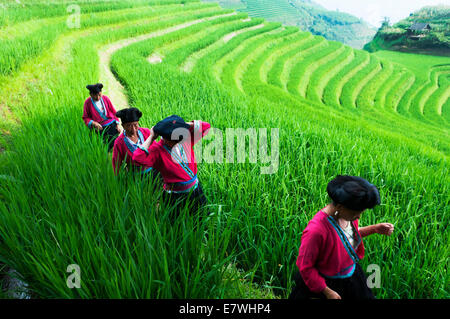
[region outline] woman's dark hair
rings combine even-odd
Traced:
[[[125,108],[120,110],[116,112],[116,116],[120,118],[122,122],[122,124],[127,124],[125,123],[140,121],[138,120],[142,117],[142,113],[138,108],[132,107],[130,108]]]
[[[97,94],[102,91],[103,85],[102,83],[98,83],[91,85],[87,85],[86,88],[91,92],[89,93]]]
[[[345,176],[339,175],[327,184],[327,192],[334,204],[340,204],[351,210],[362,211],[369,208],[370,209],[381,203],[378,188],[361,177],[351,176]]]

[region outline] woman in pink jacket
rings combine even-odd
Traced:
[[[185,122],[184,119],[176,115],[173,115],[158,122],[151,130],[150,135],[143,144],[138,146],[132,157],[133,162],[148,167],[152,167],[160,173],[164,183],[163,189],[164,189],[163,197],[165,202],[176,206],[175,212],[179,213],[179,210],[184,204],[188,203],[192,205],[195,212],[202,206],[206,204],[206,198],[203,192],[201,184],[197,176],[197,164],[193,147],[203,137],[207,134],[210,128],[210,124],[206,122],[198,121]],[[163,138],[158,142],[154,141],[160,136]]]
[[[391,235],[394,228],[393,224],[383,223],[359,228],[358,221],[360,216],[366,209],[370,209],[380,204],[380,196],[377,187],[360,177],[339,175],[328,184],[327,192],[332,202],[317,213],[304,230],[302,235],[298,258],[296,264],[299,270],[295,277],[296,284],[288,299],[326,298],[331,299],[374,299],[371,289],[367,286],[366,277],[358,262],[364,257],[364,246],[361,238],[376,233],[386,235]]]
[[[139,145],[142,145],[146,139],[150,136],[150,129],[141,127],[139,125],[139,120],[142,116],[142,112],[133,106],[132,108],[127,108],[120,110],[115,115],[120,118],[123,128],[123,132],[116,138],[113,149],[112,162],[114,173],[117,175],[122,166],[128,171],[130,172],[143,174],[152,173],[152,167],[142,166],[132,161],[132,155]]]
[[[102,94],[103,84],[99,83],[86,86],[90,93],[90,97],[85,100],[83,110],[83,114],[82,118],[88,128],[93,129],[102,135],[104,140],[108,145],[108,152],[112,149],[116,138],[122,131],[119,121],[116,115],[116,110],[108,97]]]

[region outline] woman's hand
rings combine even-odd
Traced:
[[[154,128],[153,126],[150,130],[151,134],[150,134],[149,138],[151,138],[151,142],[150,144],[154,142],[152,141],[155,141],[159,136],[155,131],[154,133]]]
[[[117,130],[119,133],[120,136],[123,132],[123,129],[121,125],[119,124],[117,124]]]
[[[390,236],[392,233],[394,229],[394,225],[389,223],[381,223],[376,225],[376,232],[379,234]]]
[[[159,135],[154,132],[153,127],[150,130],[150,134],[148,138],[146,140],[142,145],[144,148],[148,149],[153,142],[157,139]]]
[[[92,125],[93,127],[99,131],[102,131],[103,129],[103,128],[98,122],[94,121],[93,120]]]
[[[326,287],[323,291],[323,293],[326,297],[328,299],[342,299],[340,295],[335,291],[333,290],[328,287]]]
[[[157,136],[157,135],[154,131],[154,126],[150,128],[150,134],[149,138],[153,136]]]

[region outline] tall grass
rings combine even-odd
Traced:
[[[223,274],[233,255],[225,256],[229,252],[227,234],[216,233],[215,228],[207,229],[207,225],[219,223],[223,217],[219,216],[196,227],[198,217],[188,215],[186,209],[174,222],[170,215],[170,208],[160,201],[161,185],[123,175],[115,179],[111,169],[111,160],[99,137],[89,135],[80,118],[85,92],[78,89],[97,79],[97,54],[94,48],[99,42],[122,36],[120,30],[113,32],[106,30],[76,40],[70,53],[66,73],[60,73],[60,69],[53,70],[48,84],[57,97],[47,96],[39,92],[34,93],[30,113],[23,117],[21,130],[3,155],[1,186],[1,260],[21,272],[37,296],[51,298],[57,297],[170,298],[202,298],[223,297],[229,284],[222,280]],[[67,289],[67,265],[76,263],[81,267],[81,289]],[[192,20],[212,13],[199,13],[189,16]],[[57,91],[62,87],[75,87],[74,91]],[[39,142],[34,145],[29,144],[30,138]],[[161,210],[155,209],[158,200]],[[175,17],[174,21],[187,20]],[[208,231],[208,241],[203,237]]]
[[[133,97],[134,105],[147,111],[150,125],[163,116],[175,112],[187,118],[201,118],[224,130],[232,122],[234,127],[282,127],[280,152],[282,156],[279,172],[273,176],[261,176],[257,167],[250,164],[202,164],[199,173],[211,202],[220,207],[232,232],[231,243],[239,253],[236,261],[239,266],[254,273],[257,282],[271,286],[284,297],[289,292],[301,230],[316,211],[326,204],[325,186],[335,174],[342,173],[365,176],[380,187],[384,201],[382,206],[373,212],[367,212],[363,224],[379,221],[390,221],[396,224],[398,235],[391,238],[373,237],[366,240],[368,255],[362,264],[378,263],[384,271],[382,281],[387,285],[375,293],[380,297],[446,297],[448,293],[442,284],[448,279],[442,264],[431,264],[445,259],[447,252],[437,249],[431,255],[421,248],[431,241],[445,243],[449,236],[438,230],[448,225],[448,196],[446,188],[438,193],[429,192],[438,185],[448,185],[448,171],[443,160],[433,159],[413,146],[388,137],[369,124],[352,125],[348,122],[337,123],[318,114],[304,106],[300,107],[287,97],[267,90],[265,96],[261,96],[262,90],[256,90],[256,77],[244,82],[245,92],[259,94],[247,99],[215,83],[213,70],[209,77],[201,71],[201,64],[194,75],[181,74],[177,67],[167,64],[149,65],[144,58],[169,39],[161,38],[138,43],[119,52],[113,57],[112,66]],[[423,285],[427,275],[412,270],[411,264],[404,262],[407,251],[414,251],[415,258],[412,263],[426,262],[434,278]],[[442,222],[436,222],[436,211],[442,211]],[[213,52],[214,60],[225,53]],[[409,277],[406,282],[399,274],[405,274]],[[141,78],[154,79],[142,83]],[[427,225],[427,231],[423,232],[423,225]],[[409,289],[404,289],[407,281]],[[224,52],[230,49],[224,46]]]

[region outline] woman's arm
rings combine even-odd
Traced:
[[[299,253],[296,264],[305,283],[308,288],[314,293],[319,293],[323,292],[327,287],[325,280],[319,273],[318,269],[316,267],[318,256],[324,240],[322,235],[316,232],[311,232],[308,230],[304,230],[301,240],[301,245],[299,249]]]
[[[358,229],[361,235],[361,237],[365,237],[374,234],[374,233],[381,234],[389,236],[391,235],[394,229],[394,225],[389,223],[382,223],[378,224],[368,226],[362,227]]]
[[[94,128],[100,131],[103,129],[101,125],[97,122],[93,120],[91,114],[90,109],[88,105],[90,103],[89,100],[86,100],[84,104],[83,110],[83,114],[82,118],[88,128]]]
[[[149,148],[158,137],[158,133],[157,135],[153,130],[153,126],[150,130],[150,134],[149,136],[141,146],[146,149],[148,150]]]
[[[154,134],[153,127],[150,131],[150,135],[149,136],[142,145],[138,146],[138,148],[133,152],[132,161],[133,161],[141,165],[144,165],[148,167],[154,167],[156,159],[155,147],[150,148],[150,147],[156,139],[158,136],[155,132]]]
[[[122,134],[124,129],[123,128],[120,123],[116,122],[116,128],[120,137],[121,133]]]
[[[210,123],[199,121],[200,120],[197,120],[186,123],[190,125],[190,129],[192,136],[191,141],[194,145],[195,144],[206,135],[208,134],[211,127]]]

